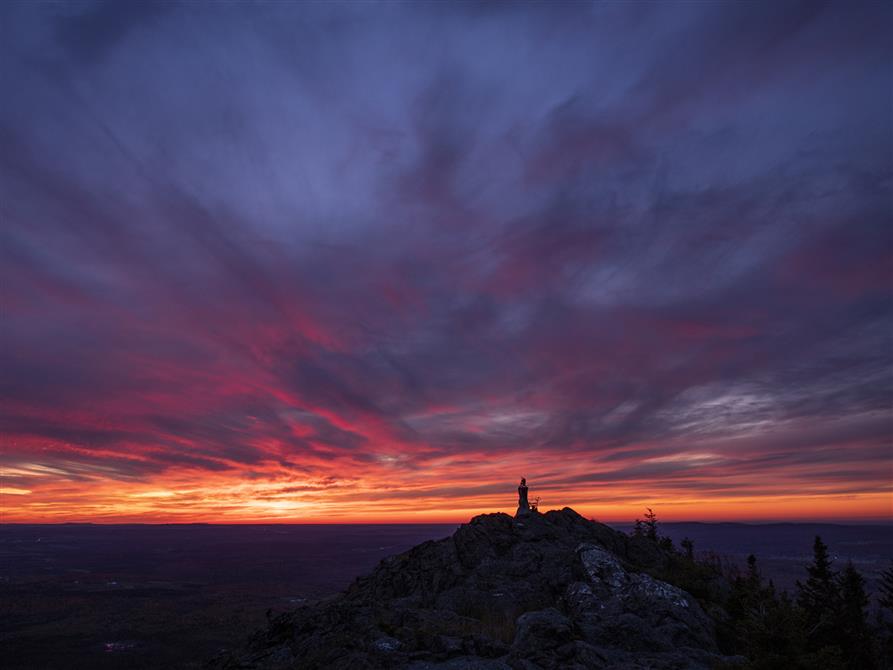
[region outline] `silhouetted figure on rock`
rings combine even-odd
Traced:
[[[526,484],[526,479],[522,478],[518,488],[519,500],[518,507],[515,517],[524,516],[530,514],[530,508],[528,500],[528,488]]]

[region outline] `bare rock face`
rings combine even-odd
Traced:
[[[677,587],[649,576],[644,570],[659,568],[667,557],[654,543],[633,539],[567,509],[515,518],[502,514],[480,515],[458,529],[451,538],[422,544],[405,553],[383,560],[371,575],[357,579],[343,595],[280,616],[243,651],[211,662],[215,668],[298,668],[448,670],[536,670],[601,668],[706,669],[734,660],[720,656],[712,623],[694,597]]]

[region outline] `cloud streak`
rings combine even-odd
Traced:
[[[459,520],[476,511],[511,508],[512,482],[525,474],[551,505],[569,504],[606,518],[632,518],[646,502],[673,518],[889,517],[893,476],[893,267],[890,62],[888,6],[793,2],[649,7],[579,3],[565,6],[233,5],[87,3],[69,6],[10,4],[1,10],[4,106],[0,113],[0,298],[0,416],[5,520]]]

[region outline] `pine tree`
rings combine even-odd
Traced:
[[[865,610],[870,602],[865,591],[865,582],[863,577],[855,568],[851,560],[846,566],[840,578],[840,587],[842,606],[842,615],[852,621],[858,620],[864,623],[865,619]]]
[[[809,638],[819,646],[824,646],[833,636],[839,596],[836,579],[836,573],[832,569],[832,562],[828,554],[828,549],[819,536],[816,535],[813,548],[814,554],[813,563],[807,567],[808,577],[805,583],[797,582],[798,597],[797,602],[803,613]]]
[[[656,515],[649,506],[645,515],[645,520],[644,524],[646,537],[654,542],[658,541],[657,522]]]
[[[814,554],[813,563],[807,567],[808,577],[805,583],[797,582],[798,597],[797,602],[807,615],[808,619],[819,619],[825,610],[832,608],[837,598],[836,573],[832,569],[832,562],[829,556],[827,547],[822,541],[820,537],[816,535],[813,548]]]
[[[747,560],[747,572],[735,577],[726,607],[730,620],[734,650],[747,657],[748,661],[744,667],[750,670],[811,670],[817,666],[803,663],[802,659],[806,657],[804,639],[799,611],[790,600],[786,592],[778,593],[773,583],[763,584],[755,555],[750,555]],[[839,666],[834,670],[844,670]]]
[[[694,543],[690,538],[686,537],[681,540],[680,544],[685,553],[686,558],[692,561],[694,560]]]
[[[838,629],[844,654],[849,666],[855,670],[867,670],[873,666],[870,651],[870,638],[867,626],[866,609],[870,601],[865,591],[865,581],[861,575],[849,561],[839,580],[840,594],[840,608],[838,614]]]
[[[765,587],[760,589],[756,600],[752,602],[737,625],[739,651],[748,657],[749,661],[744,667],[754,670],[811,670],[820,666],[804,662],[805,654],[802,630],[797,610],[784,591],[779,596],[772,587]],[[822,670],[833,670],[824,666]]]

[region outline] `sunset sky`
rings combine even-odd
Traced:
[[[4,3],[0,9],[0,516],[3,522],[120,521],[298,522],[461,521],[484,511],[514,511],[521,475],[545,508],[569,506],[603,521],[630,521],[650,506],[665,520],[893,519],[893,51],[890,39],[893,4],[801,2],[575,3]]]

